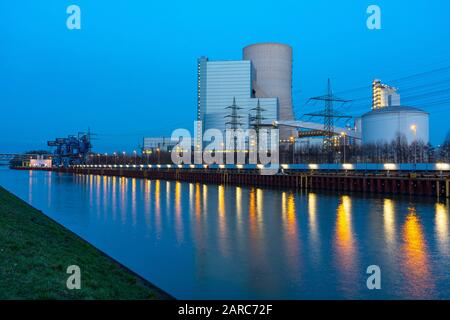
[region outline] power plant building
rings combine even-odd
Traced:
[[[396,89],[383,84],[378,80],[373,81],[373,97],[372,110],[361,117],[362,144],[390,143],[400,135],[405,137],[409,145],[415,141],[427,144],[429,141],[429,114],[424,111],[414,107],[400,106],[400,96]]]
[[[231,110],[226,109],[235,102],[239,109],[239,121],[241,129],[249,129],[251,124],[250,118],[255,112],[251,110],[256,107],[258,100],[262,109],[264,109],[262,116],[266,119],[271,119],[276,120],[278,116],[278,101],[277,97],[267,97],[256,99],[254,93],[255,91],[253,87],[254,83],[255,70],[251,61],[240,60],[236,61],[210,61],[205,57],[198,58],[198,94],[197,119],[202,122],[202,130],[217,129],[224,131],[227,127],[226,122]]]

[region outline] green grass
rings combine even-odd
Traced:
[[[169,298],[149,283],[129,271],[77,236],[21,200],[0,187],[0,299],[152,299]],[[69,290],[66,286],[66,281],[69,276],[66,272],[68,265],[78,265],[81,270],[81,290]]]

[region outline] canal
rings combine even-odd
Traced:
[[[450,299],[450,273],[449,206],[448,199],[439,201],[427,198],[399,198],[313,192],[298,192],[247,187],[85,175],[75,175],[41,171],[16,171],[0,167],[0,185],[7,189],[164,290],[180,299],[393,299],[440,298]],[[381,290],[368,290],[366,284],[368,265],[378,265],[381,269]]]

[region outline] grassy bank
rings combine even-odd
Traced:
[[[0,299],[158,299],[167,297],[149,283],[130,272],[86,242],[75,235],[40,212],[0,187]],[[66,286],[66,282],[69,276],[66,272],[69,265],[76,265],[80,267],[81,273],[81,290],[69,290]]]

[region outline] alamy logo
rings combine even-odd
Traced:
[[[75,265],[69,265],[67,269],[66,273],[70,275],[66,281],[66,285],[69,290],[77,289],[77,290],[81,289],[81,271],[79,266]]]
[[[371,14],[370,15],[367,19],[366,24],[368,29],[371,30],[377,30],[381,29],[381,10],[379,6],[375,5],[370,5],[367,9],[367,14]]]
[[[71,5],[67,7],[66,12],[66,13],[70,15],[67,19],[66,21],[66,25],[69,30],[80,30],[81,28],[81,10],[79,6],[77,5]]]
[[[367,268],[366,273],[370,275],[367,280],[366,284],[368,289],[370,290],[374,290],[375,289],[380,290],[381,288],[381,270],[379,266],[375,265],[371,265]]]
[[[171,138],[172,141],[177,143],[171,152],[171,158],[173,163],[177,165],[194,163],[207,165],[216,164],[220,165],[227,164],[234,164],[238,165],[249,164],[258,164],[264,166],[264,174],[275,174],[279,164],[279,134],[278,129],[227,129],[223,131],[218,129],[208,129],[204,132],[196,128],[202,128],[202,121],[194,122],[194,138],[192,138],[189,130],[180,128],[173,131]],[[192,146],[195,151],[192,158]]]

